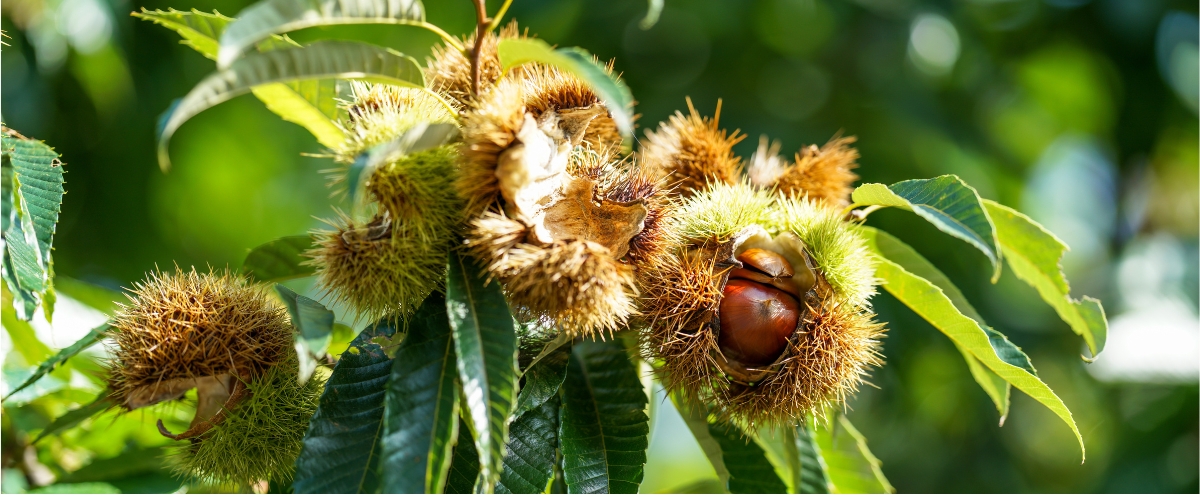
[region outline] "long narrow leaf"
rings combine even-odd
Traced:
[[[273,35],[311,27],[350,24],[424,24],[424,8],[419,0],[264,0],[245,8],[220,36],[220,49],[217,60],[219,68],[227,68],[244,52],[258,42]]]
[[[891,259],[894,257],[913,262],[923,262],[932,270],[931,265],[905,245],[879,231],[864,226],[863,233],[876,256],[878,277],[883,281],[884,288],[899,300],[974,356],[991,371],[1051,410],[1071,428],[1081,446],[1081,453],[1085,453],[1083,440],[1070,412],[1058,396],[1039,378],[1028,363],[1028,358],[997,332],[963,313],[945,291],[926,278],[908,270]]]
[[[364,43],[341,41],[321,41],[302,47],[287,48],[249,55],[204,79],[186,96],[168,112],[160,131],[158,148],[160,166],[167,169],[170,165],[167,148],[170,138],[181,125],[198,113],[248,91],[255,86],[273,83],[326,79],[360,79],[403,86],[424,87],[420,65],[412,58],[384,48]]]
[[[1004,256],[1015,275],[1036,289],[1044,301],[1053,307],[1060,317],[1085,341],[1093,358],[1103,350],[1107,335],[1107,321],[1103,307],[1099,300],[1085,296],[1080,301],[1071,297],[1069,284],[1062,272],[1060,261],[1068,248],[1064,243],[1042,226],[1025,215],[1010,208],[990,200],[984,200],[984,205],[995,224]]]
[[[396,353],[386,397],[385,431],[382,440],[382,493],[440,493],[445,484],[458,428],[458,399],[459,391],[452,338],[444,297],[439,293],[433,293],[424,302],[409,322],[406,336]]]
[[[798,480],[796,488],[796,493],[809,494],[816,494],[829,493],[829,481],[825,462],[821,455],[821,451],[813,438],[811,421],[808,425],[796,425],[789,433],[795,443],[795,449],[798,453],[797,459],[798,465]]]
[[[931,179],[907,180],[887,186],[873,183],[860,185],[852,194],[854,204],[896,207],[911,211],[930,222],[941,231],[967,242],[981,251],[993,265],[993,282],[999,278],[1001,268],[999,242],[995,228],[977,192],[955,175],[944,175]]]
[[[569,493],[636,493],[643,478],[649,429],[648,418],[645,411],[648,402],[636,370],[618,339],[603,343],[585,342],[574,347],[563,388],[564,399],[559,433],[564,461],[563,472]]]
[[[446,484],[444,493],[451,494],[472,494],[475,490],[479,475],[479,456],[475,448],[474,443],[470,436],[470,425],[467,421],[460,419],[458,425],[458,437],[457,442],[453,449],[453,457]]]
[[[497,51],[504,70],[530,62],[538,62],[557,67],[574,75],[590,85],[606,106],[622,135],[627,139],[631,137],[633,132],[633,96],[626,84],[598,63],[592,55],[577,47],[556,49],[541,40],[533,38],[512,38],[500,40]]]
[[[518,396],[517,408],[514,412],[514,418],[518,418],[523,414],[538,407],[557,394],[566,376],[566,369],[570,354],[570,345],[563,344],[530,367],[523,377],[525,381]]]
[[[60,434],[65,431],[71,429],[95,415],[110,408],[116,406],[116,402],[110,398],[107,390],[100,393],[94,401],[85,405],[70,411],[56,419],[41,432],[33,442],[36,443],[46,437]]]
[[[453,333],[458,372],[461,380],[468,412],[474,431],[475,445],[480,457],[480,492],[491,493],[499,477],[508,434],[509,418],[515,407],[517,392],[517,340],[511,315],[498,282],[485,283],[482,267],[473,259],[456,251],[450,254],[447,278],[446,305]]]
[[[306,383],[316,369],[316,360],[324,357],[330,344],[334,323],[334,313],[319,302],[308,297],[300,295],[281,284],[276,284],[275,289],[288,310],[294,330],[294,345],[299,358],[299,367],[298,380],[300,384]]]
[[[828,476],[835,492],[841,494],[870,494],[893,493],[896,491],[883,474],[880,460],[868,449],[866,438],[855,428],[844,414],[840,414],[827,426],[816,426],[815,431],[815,441],[827,466]]]
[[[67,362],[75,355],[106,337],[110,325],[106,324],[92,330],[84,337],[42,362],[32,374],[5,395],[4,399],[23,389]]]
[[[689,404],[683,401],[678,393],[671,393],[670,398],[676,409],[713,467],[718,479],[725,491],[730,491],[728,487],[730,478],[730,472],[726,465],[721,443],[711,431],[706,409],[696,404]],[[786,487],[782,492],[786,493]]]
[[[739,494],[761,493],[776,494],[787,494],[787,486],[779,477],[762,448],[733,425],[726,423],[709,423],[708,429],[711,436],[720,447],[724,466],[728,471],[727,489],[730,493]]]
[[[510,435],[500,479],[496,486],[496,493],[538,494],[545,491],[553,477],[558,441],[560,398],[554,395],[515,419],[510,429]]]
[[[364,330],[341,356],[330,377],[305,437],[302,450],[297,460],[293,485],[295,493],[375,493],[378,489],[379,440],[382,433],[385,394],[393,363],[381,344],[389,344],[397,332],[388,322],[381,322]]]

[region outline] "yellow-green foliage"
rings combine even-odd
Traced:
[[[298,365],[294,350],[286,361],[272,367],[263,376],[246,381],[251,396],[229,411],[222,422],[198,437],[193,443],[185,441],[170,458],[177,473],[202,482],[246,486],[260,480],[290,481],[294,463],[300,452],[309,421],[316,410],[325,380],[319,373],[302,386],[297,384],[296,374]]]
[[[875,292],[874,264],[862,238],[852,230],[850,223],[844,221],[840,212],[821,201],[783,197],[778,199],[774,212],[775,224],[778,229],[791,231],[805,243],[811,256],[836,294],[836,298],[841,299],[856,307],[868,307],[870,298]]]
[[[699,241],[715,238],[719,241],[726,241],[744,228],[754,224],[764,225],[772,221],[770,210],[774,200],[771,192],[757,189],[745,183],[731,185],[714,183],[706,189],[697,192],[681,209],[676,217],[680,235],[690,240]]]

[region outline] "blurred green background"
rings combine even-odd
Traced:
[[[1074,292],[1103,299],[1111,326],[1107,350],[1090,366],[1081,361],[1082,343],[1032,291],[1008,272],[993,286],[982,255],[902,211],[876,211],[870,222],[908,241],[955,281],[988,321],[1025,349],[1046,381],[1073,411],[1087,445],[1086,464],[1068,430],[1051,412],[1015,390],[1011,414],[1004,424],[948,339],[886,294],[874,301],[879,315],[891,328],[884,349],[887,360],[850,404],[850,414],[899,492],[1198,492],[1200,340],[1198,305],[1198,95],[1197,4],[1159,0],[670,0],[654,28],[640,29],[645,0],[516,0],[510,12],[523,27],[557,45],[579,45],[615,64],[634,92],[642,128],[654,127],[691,98],[700,111],[710,115],[722,98],[721,125],[748,135],[736,150],[747,159],[763,134],[782,142],[785,155],[841,132],[859,137],[863,180],[884,183],[957,173],[984,196],[1025,211],[1072,246],[1063,264]],[[168,30],[130,17],[132,9],[196,8],[235,16],[246,0],[5,0],[3,7],[2,111],[5,124],[56,147],[66,164],[67,189],[54,254],[57,274],[118,290],[158,266],[237,266],[250,248],[277,237],[302,233],[334,213],[322,173],[331,161],[302,155],[322,150],[302,128],[279,120],[249,95],[203,113],[183,127],[172,142],[173,171],[160,173],[154,157],[156,118],[215,67]],[[656,417],[643,492],[686,491],[713,474],[676,414],[665,410]],[[378,26],[299,31],[299,42],[329,36],[367,40],[423,58],[436,37],[418,28]],[[67,453],[48,439],[35,452],[55,476],[119,454],[120,446]],[[11,455],[11,443],[68,408],[64,402],[5,420],[5,468],[29,457]],[[428,19],[456,34],[474,25],[470,1],[426,0]],[[132,446],[162,445],[147,416],[143,428],[120,431]],[[60,348],[72,333],[59,321],[36,329],[46,343]],[[74,430],[73,444],[89,438]]]

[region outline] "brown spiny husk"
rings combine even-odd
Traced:
[[[496,173],[501,154],[518,142],[517,135],[528,116],[540,121],[545,113],[554,111],[557,120],[567,126],[576,115],[587,115],[576,120],[587,124],[582,131],[566,130],[560,141],[570,141],[573,146],[581,146],[598,151],[615,150],[622,141],[615,124],[590,86],[572,75],[546,65],[532,64],[524,66],[522,73],[510,75],[489,89],[463,117],[463,133],[464,137],[462,171],[458,184],[460,196],[466,201],[466,214],[475,215],[499,203],[500,188]]]
[[[732,147],[746,137],[736,130],[731,134],[719,128],[720,100],[714,118],[703,118],[688,99],[689,116],[678,112],[670,118],[669,122],[661,123],[657,131],[648,131],[639,153],[641,161],[651,168],[657,169],[678,194],[687,196],[713,182],[732,184],[739,182],[741,174],[741,159],[733,154]]]
[[[835,136],[823,146],[810,145],[796,155],[796,163],[783,171],[775,183],[781,194],[796,197],[807,195],[812,200],[823,200],[833,206],[842,207],[849,205],[853,182],[859,178],[851,170],[858,167],[859,152],[850,145],[857,139],[853,136],[845,137]]]
[[[326,221],[335,229],[313,231],[314,247],[305,254],[316,271],[318,284],[339,301],[348,304],[359,314],[373,319],[393,315],[404,316],[412,312],[429,293],[443,286],[445,254],[453,243],[452,239],[444,237],[422,238],[419,232],[406,220],[393,220],[384,214],[378,214],[366,224],[358,223],[342,214],[339,221]],[[453,235],[455,227],[442,227]]]
[[[425,70],[425,81],[428,88],[445,96],[449,101],[460,109],[468,109],[472,102],[472,66],[467,54],[443,43],[434,47]],[[497,51],[498,43],[500,39],[524,38],[528,35],[520,33],[515,20],[510,22],[497,33],[489,32],[484,38],[479,58],[480,74],[479,86],[481,94],[486,92],[500,77],[503,71]],[[463,39],[463,47],[474,48],[474,34]]]
[[[486,212],[471,223],[467,243],[472,252],[487,265],[488,272],[502,283],[510,304],[516,308],[516,313],[529,319],[540,317],[547,318],[570,335],[595,335],[618,329],[634,311],[635,286],[632,266],[618,261],[605,246],[589,241],[578,240],[556,241],[548,245],[527,243],[529,228],[521,223],[494,212]]]
[[[169,386],[195,384],[194,380],[231,374],[237,379],[248,380],[259,376],[283,358],[290,349],[292,328],[285,309],[272,302],[261,287],[248,285],[244,279],[228,272],[212,273],[184,272],[177,268],[174,273],[155,272],[133,288],[129,304],[116,313],[113,319],[109,387],[113,397],[123,408],[132,409],[168,399],[178,391]]]

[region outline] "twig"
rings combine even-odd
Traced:
[[[481,76],[481,70],[480,63],[483,41],[490,25],[490,20],[487,16],[486,9],[486,0],[473,0],[475,6],[477,21],[475,40],[474,46],[471,52],[472,78],[472,96],[478,96],[479,92],[479,83]]]

